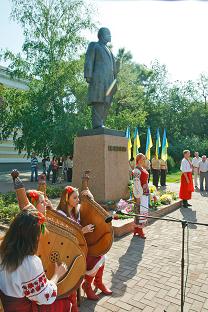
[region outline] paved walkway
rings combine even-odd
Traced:
[[[112,311],[123,311],[164,312],[162,311],[173,312],[180,311],[180,266],[182,233],[181,224],[163,221],[158,221],[146,228],[147,239],[145,241],[128,235],[115,241],[108,255],[105,272],[105,282],[113,291],[113,295],[109,297],[101,295],[99,302],[94,302],[84,299],[81,306],[81,312],[95,311],[99,312]],[[188,228],[189,238],[189,272],[186,290],[186,300],[184,311],[195,312],[208,312],[208,228],[203,226],[197,226],[193,225]],[[168,216],[171,217],[199,222],[208,223],[208,198],[198,193],[194,193],[192,202],[193,206],[191,209],[187,208],[181,208]],[[174,185],[176,191],[179,185]],[[186,255],[186,264],[187,262],[187,253]]]
[[[5,193],[9,191],[14,191],[14,188],[12,178],[10,173],[0,173],[0,193]],[[23,182],[26,189],[37,189],[38,185],[38,183],[36,182],[30,182],[30,172],[21,172],[20,177]],[[58,187],[63,186],[63,187],[68,184],[71,184],[65,181],[62,181],[62,183],[59,183],[53,184]],[[51,180],[51,178],[49,183],[48,181],[48,185],[52,185]]]

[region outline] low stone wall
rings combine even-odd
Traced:
[[[134,228],[134,220],[132,217],[131,219],[119,220],[113,220],[112,223],[115,237],[120,237],[124,235],[132,232]],[[178,200],[169,205],[161,207],[159,210],[155,211],[150,213],[150,216],[157,217],[161,217],[166,215],[176,210],[180,207],[181,207],[182,201],[180,200]],[[148,219],[148,226],[157,220],[152,219]]]

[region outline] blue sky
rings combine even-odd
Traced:
[[[132,52],[135,62],[142,63],[148,65],[156,58],[162,63],[166,64],[172,80],[180,80],[197,79],[200,73],[204,72],[208,73],[208,51],[207,30],[208,2],[204,1],[140,1],[98,0],[91,0],[97,9],[94,19],[99,22],[101,26],[109,27],[112,33],[113,52],[116,53],[119,47],[124,47]],[[0,48],[8,48],[15,52],[20,51],[23,38],[21,30],[19,26],[9,20],[10,4],[10,0],[0,0]],[[89,40],[96,40],[96,34],[87,34]]]

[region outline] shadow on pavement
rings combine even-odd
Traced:
[[[193,222],[197,222],[196,213],[196,211],[191,209],[192,208],[186,208],[182,207],[181,206],[180,211],[183,217],[183,220],[185,220]],[[197,225],[193,224],[190,224],[188,225],[190,229],[197,229]]]
[[[139,264],[142,259],[145,244],[145,240],[135,236],[131,238],[130,244],[125,254],[121,256],[118,260],[119,264],[119,266],[116,272],[112,272],[112,285],[113,297],[122,297],[125,292],[127,287],[126,282],[132,279],[137,273],[137,269]]]
[[[122,255],[118,260],[119,266],[116,272],[112,272],[112,279],[111,283],[112,283],[111,289],[113,293],[109,298],[122,297],[126,291],[127,286],[126,283],[134,277],[137,273],[137,269],[139,264],[142,259],[145,244],[145,240],[138,237],[132,237],[130,244],[125,254]],[[83,299],[84,307],[81,303],[80,311],[82,312],[94,311],[96,306],[97,306],[99,301],[90,301]],[[101,300],[106,296],[99,294]]]

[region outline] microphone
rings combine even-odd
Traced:
[[[118,209],[118,211],[117,209],[115,213],[118,214],[123,214],[121,215],[128,214],[123,211],[125,210]]]
[[[122,210],[117,210],[113,212],[113,215],[110,215],[106,217],[105,222],[107,223],[109,223],[113,220],[113,216],[116,214],[121,214],[125,215],[126,213]]]
[[[106,223],[110,223],[112,221],[113,217],[109,215],[110,216],[106,217],[105,221]]]

